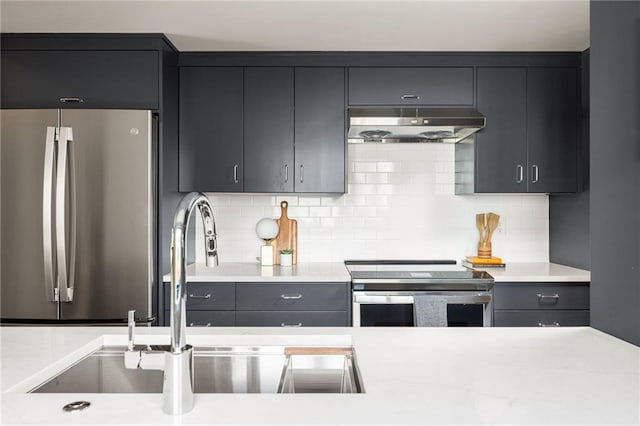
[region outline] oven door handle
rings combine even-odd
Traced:
[[[353,294],[353,302],[357,304],[414,304],[414,295],[382,295],[360,294]],[[457,294],[455,295],[439,295],[445,297],[445,298],[449,304],[486,304],[490,302],[492,298],[491,295],[479,294]],[[434,295],[438,295],[436,292]]]
[[[353,299],[354,303],[361,304],[414,304],[414,297],[411,295],[368,295],[354,294]]]

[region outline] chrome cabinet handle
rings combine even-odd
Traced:
[[[561,325],[557,322],[554,322],[550,324],[546,324],[539,322],[536,324],[540,327],[558,327]]]
[[[211,327],[211,323],[201,324],[196,323],[192,322],[188,324],[190,325],[188,326],[192,327],[196,326],[205,327]]]
[[[552,295],[548,295],[540,294],[541,293],[537,294],[538,300],[540,302],[542,302],[547,299],[553,299],[553,302],[554,304],[558,302],[560,296],[557,293]]]
[[[75,97],[61,97],[59,99],[61,103],[83,103],[84,101],[84,99],[83,98]]]
[[[76,240],[76,189],[73,132],[71,127],[58,127],[58,156],[56,176],[56,221],[57,259],[59,286],[58,291],[60,302],[72,302],[74,289]],[[69,190],[69,208],[67,213],[66,197],[67,175]],[[69,246],[67,252],[67,214],[70,228],[69,233]]]
[[[238,177],[238,164],[235,164],[233,168],[233,179],[234,183],[238,183],[239,182]]]
[[[303,183],[304,179],[304,166],[302,165],[300,165],[300,183]]]
[[[517,173],[516,178],[516,183],[520,184],[521,183],[523,182],[524,178],[524,170],[522,165],[518,164],[516,168]]]
[[[284,300],[297,300],[302,299],[303,295],[298,293],[298,294],[291,295],[283,294],[279,297]]]
[[[532,167],[533,175],[532,183],[534,183],[534,184],[539,182],[539,168],[537,165],[533,165]]]
[[[189,298],[196,299],[210,299],[211,297],[211,293],[204,295],[199,295],[189,294]]]
[[[43,186],[43,238],[44,260],[44,280],[47,300],[52,302],[58,300],[57,290],[54,285],[54,264],[56,263],[55,252],[53,246],[53,225],[52,221],[53,211],[53,196],[54,168],[56,152],[56,127],[48,127],[46,135],[45,148],[44,173]]]
[[[290,323],[282,322],[281,325],[281,327],[302,327],[302,323],[301,322],[295,323]]]
[[[417,95],[413,94],[403,94],[401,97],[401,99],[405,100],[408,99],[419,99],[421,98]]]
[[[288,182],[288,166],[289,165],[285,164],[284,169],[285,174],[284,181],[285,183]]]

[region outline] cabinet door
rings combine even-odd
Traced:
[[[304,327],[308,326],[323,327],[349,326],[349,319],[346,311],[236,311],[236,326],[243,327],[263,326],[264,327]]]
[[[533,309],[556,310],[588,310],[590,305],[589,296],[589,283],[533,283],[496,283],[494,290],[494,309],[499,310],[526,310]]]
[[[70,107],[75,109],[84,108],[159,109],[159,65],[158,52],[154,51],[3,51],[1,60],[2,91],[2,108],[59,108]],[[80,98],[83,102],[62,102],[60,98]]]
[[[527,128],[529,169],[528,182],[528,191],[545,193],[552,192],[575,192],[577,188],[577,143],[578,109],[578,87],[577,72],[575,68],[532,68],[528,69],[527,98],[528,121]]]
[[[180,71],[180,129],[179,152],[180,191],[242,192],[243,188],[243,67],[183,67]]]
[[[348,284],[342,283],[237,283],[236,292],[236,310],[241,311],[284,311],[288,310],[297,311],[347,311],[350,294]]]
[[[590,320],[590,312],[587,310],[499,310],[494,312],[494,327],[536,327],[589,326]]]
[[[245,121],[244,149],[245,181],[244,188],[246,192],[292,192],[294,188],[294,73],[292,67],[253,67],[245,69],[244,113]]]
[[[473,105],[473,68],[469,67],[451,68],[442,68],[434,67],[430,68],[418,67],[392,68],[393,67],[359,68],[355,67],[349,69],[349,105],[448,105],[469,106]]]
[[[476,134],[476,153],[475,172],[476,192],[503,193],[519,193],[527,191],[526,176],[526,68],[478,68],[477,73],[477,110],[486,116],[487,126]]]
[[[295,192],[345,193],[345,87],[344,68],[295,68]]]

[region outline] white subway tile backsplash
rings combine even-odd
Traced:
[[[301,206],[319,206],[321,203],[321,199],[318,197],[299,197],[298,200],[298,205]]]
[[[354,161],[353,164],[353,171],[356,172],[365,172],[363,173],[371,172],[375,172],[376,170],[376,163],[374,162]]]
[[[369,184],[384,184],[388,183],[389,177],[387,173],[366,173],[365,176],[365,182]]]
[[[299,232],[298,257],[299,262],[340,261],[345,259],[390,258],[449,258],[460,260],[466,255],[474,254],[477,247],[478,232],[475,226],[475,213],[494,212],[501,216],[500,224],[493,237],[493,253],[508,262],[525,261],[548,261],[548,197],[544,195],[484,195],[454,196],[455,182],[454,144],[419,144],[369,145],[348,145],[349,160],[348,193],[343,195],[279,195],[210,194],[218,227],[220,261],[225,262],[255,262],[262,242],[255,234],[255,225],[261,217],[280,217],[280,201],[289,202],[289,217],[297,219]],[[199,259],[203,258],[201,238],[197,232],[196,250]]]

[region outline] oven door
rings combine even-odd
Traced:
[[[471,292],[465,291],[398,292],[371,291],[353,291],[353,327],[378,326],[414,326],[413,295],[424,294],[445,296],[447,300],[447,316],[449,327],[487,327],[492,326],[493,317],[492,294],[488,291]]]

